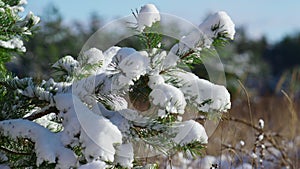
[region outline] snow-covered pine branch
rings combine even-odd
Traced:
[[[28,13],[23,19],[19,13],[24,12],[24,6],[28,2],[25,0],[6,0],[4,1],[0,1],[0,18],[1,22],[0,31],[0,71],[6,71],[4,63],[8,62],[13,56],[12,52],[27,52],[23,42],[23,39],[28,37],[32,35],[32,31],[35,25],[39,23],[40,19],[39,17],[35,16],[32,12],[28,12]]]
[[[35,151],[38,157],[36,165],[40,165],[43,161],[56,164],[56,168],[68,168],[72,167],[87,168],[95,166],[102,168],[117,165],[130,168],[134,167],[135,148],[134,143],[141,141],[155,149],[147,137],[155,135],[159,137],[171,137],[166,139],[169,146],[181,147],[193,144],[203,145],[207,144],[208,137],[204,128],[200,123],[189,119],[182,120],[182,115],[186,113],[186,107],[190,105],[196,107],[198,111],[206,112],[207,116],[216,112],[220,115],[230,109],[230,94],[224,86],[214,84],[205,79],[201,79],[192,73],[177,67],[181,60],[183,55],[192,55],[196,51],[201,54],[202,49],[209,48],[213,41],[221,34],[226,38],[233,39],[234,33],[234,26],[230,19],[225,13],[221,12],[210,17],[198,27],[204,32],[191,37],[199,39],[189,39],[190,35],[183,37],[179,43],[174,45],[170,51],[155,48],[139,51],[133,48],[113,46],[105,51],[94,48],[85,51],[75,59],[71,56],[66,56],[57,61],[52,67],[55,71],[55,78],[47,81],[35,82],[31,78],[19,79],[7,79],[0,82],[12,90],[17,90],[26,97],[48,102],[48,107],[55,107],[59,112],[52,115],[57,117],[56,123],[62,127],[53,134],[47,125],[37,123],[48,123],[52,120],[32,119],[33,121],[22,119],[0,121],[0,134],[14,138],[20,137],[29,139],[35,143]],[[160,15],[154,4],[149,4],[142,7],[137,16],[138,31],[142,32],[160,21]],[[139,102],[142,104],[149,104],[146,110],[141,111],[131,104],[129,93],[139,91],[132,88],[138,88],[142,85],[148,89],[143,94],[150,99],[148,103]],[[48,138],[52,142],[46,143]],[[43,106],[37,109],[43,110]]]
[[[77,160],[74,152],[67,148],[63,145],[60,139],[60,134],[55,133],[51,132],[46,128],[34,122],[26,120],[18,119],[8,120],[0,121],[0,135],[8,136],[14,139],[19,138],[25,138],[29,139],[35,143],[35,150],[37,158],[36,165],[38,166],[45,161],[51,163],[57,163],[56,168],[68,168],[76,165]]]

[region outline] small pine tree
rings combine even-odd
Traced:
[[[146,153],[154,155],[158,153],[168,156],[180,151],[197,157],[208,142],[208,137],[203,126],[194,119],[189,119],[183,116],[189,111],[195,110],[198,116],[205,116],[209,118],[221,118],[222,113],[230,109],[230,95],[224,86],[214,84],[187,71],[185,65],[191,66],[196,62],[201,62],[203,53],[213,53],[212,46],[234,38],[234,24],[225,12],[219,12],[211,16],[199,26],[200,33],[194,32],[184,37],[167,52],[163,47],[162,34],[156,31],[160,25],[160,14],[154,5],[147,4],[134,14],[137,20],[136,30],[139,38],[146,48],[142,51],[137,51],[133,48],[113,46],[103,52],[96,48],[92,48],[79,54],[76,61],[72,56],[66,56],[57,61],[52,67],[54,71],[54,78],[46,81],[38,81],[31,78],[3,78],[0,82],[6,93],[12,94],[8,101],[0,100],[4,104],[1,112],[0,131],[0,140],[2,144],[0,148],[0,163],[4,163],[13,168],[27,167],[52,168],[90,168],[94,166],[101,168],[158,168],[159,164],[145,164],[141,162]]]

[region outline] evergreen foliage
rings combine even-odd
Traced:
[[[158,168],[160,164],[148,164],[143,166],[139,163],[135,145],[143,144],[146,152],[152,150],[169,157],[178,152],[183,152],[195,156],[200,156],[207,143],[208,137],[204,127],[193,119],[181,119],[187,107],[192,107],[198,112],[210,119],[221,119],[222,113],[231,108],[230,95],[224,86],[214,84],[193,74],[182,67],[184,65],[192,66],[201,63],[201,59],[210,56],[206,53],[214,54],[210,47],[221,45],[226,41],[232,39],[235,33],[234,25],[228,15],[224,12],[217,13],[208,18],[202,25],[203,34],[199,37],[187,36],[180,40],[167,52],[162,41],[163,37],[160,31],[160,19],[159,12],[153,4],[146,4],[140,11],[136,13],[138,37],[140,41],[145,46],[144,50],[138,51],[133,48],[114,46],[103,52],[96,48],[92,48],[79,54],[74,58],[69,55],[61,58],[52,65],[53,73],[51,78],[47,80],[41,80],[30,77],[20,79],[7,73],[3,73],[0,82],[1,101],[0,124],[0,138],[1,144],[0,151],[1,163],[14,168],[26,167],[39,168],[82,168],[94,166],[109,168]],[[25,27],[27,32],[20,33],[14,28],[11,35],[2,38],[3,42],[15,37],[19,38],[28,32],[39,20],[31,14],[21,21],[26,21]],[[7,10],[8,20],[12,19],[19,20],[18,16],[10,17],[11,6],[20,5],[20,1],[4,1],[5,11]],[[57,36],[47,39],[46,43],[50,45],[62,37],[60,30],[49,28],[48,32],[57,31]],[[2,45],[4,55],[10,55],[12,48]],[[11,23],[7,23],[5,27],[12,29]],[[197,42],[192,44],[185,43],[190,40]],[[6,17],[0,20],[6,22]],[[9,60],[3,60],[3,64]]]

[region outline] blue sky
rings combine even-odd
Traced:
[[[143,5],[149,3],[155,4],[161,12],[176,15],[198,25],[205,19],[206,14],[222,10],[227,12],[237,26],[245,26],[249,35],[254,38],[260,37],[264,33],[270,41],[274,41],[278,40],[283,36],[300,30],[300,0],[294,0],[285,1],[281,0],[253,0],[249,1],[241,0],[208,0],[204,1],[200,0],[124,0],[88,0],[84,1],[74,0],[28,0],[27,10],[31,10],[38,15],[42,15],[44,11],[51,2],[58,7],[66,22],[70,22],[73,20],[79,20],[83,21],[87,20],[92,12],[97,12],[107,22],[111,21],[116,18],[131,15],[131,9],[139,8]]]

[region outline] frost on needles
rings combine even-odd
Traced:
[[[0,122],[0,134],[14,139],[21,138],[30,140],[35,143],[34,150],[37,156],[36,167],[46,163],[54,163],[56,168],[108,168],[114,166],[121,166],[126,168],[141,167],[135,148],[141,142],[149,149],[159,151],[165,155],[179,151],[184,151],[191,154],[199,155],[199,151],[208,143],[208,137],[204,127],[193,119],[182,118],[190,106],[208,117],[216,116],[218,118],[231,107],[230,95],[225,87],[200,78],[180,66],[183,63],[193,63],[194,59],[202,57],[202,51],[209,50],[215,41],[221,38],[225,40],[232,40],[235,32],[233,23],[228,15],[224,12],[219,12],[211,16],[198,27],[201,33],[196,36],[192,36],[195,32],[186,35],[168,51],[161,48],[161,34],[148,34],[153,26],[159,25],[160,15],[156,7],[152,4],[147,4],[134,14],[137,20],[136,29],[139,33],[140,38],[150,42],[145,50],[139,51],[133,48],[113,46],[105,51],[93,48],[83,52],[75,59],[71,56],[66,56],[57,61],[53,66],[55,78],[40,82],[36,82],[31,78],[9,78],[1,80],[1,84],[27,98],[44,103],[18,119],[6,119]],[[144,102],[137,102],[143,105],[133,104],[138,98],[137,92],[142,92],[148,99]]]

